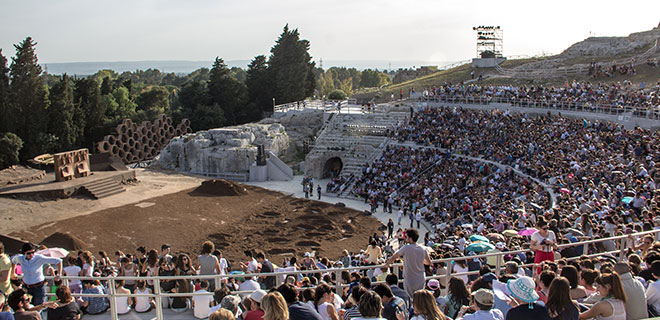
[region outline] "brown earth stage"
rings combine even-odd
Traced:
[[[224,181],[205,182],[199,187],[145,200],[141,202],[103,210],[86,215],[48,223],[11,234],[38,244],[48,237],[57,239],[69,237],[61,234],[53,236],[56,232],[69,233],[74,239],[82,241],[85,249],[91,250],[95,255],[100,250],[105,250],[113,258],[116,250],[133,253],[137,247],[158,248],[165,243],[171,245],[174,253],[188,252],[195,260],[204,241],[211,240],[227,259],[234,263],[243,259],[243,249],[262,249],[274,263],[280,264],[284,255],[301,255],[305,252],[315,250],[319,256],[338,258],[343,250],[355,251],[366,247],[369,235],[383,225],[376,219],[355,210],[315,201],[301,199],[266,189]],[[218,196],[213,194],[238,194],[231,196]]]

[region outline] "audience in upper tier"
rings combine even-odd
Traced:
[[[618,83],[567,82],[562,86],[554,87],[532,86],[517,86],[505,85],[497,86],[493,85],[465,84],[461,83],[456,85],[448,83],[438,87],[425,88],[422,92],[420,99],[442,102],[460,102],[487,103],[494,102],[509,103],[515,106],[529,106],[533,104],[537,106],[574,108],[579,105],[587,108],[608,107],[614,110],[621,110],[625,107],[630,107],[640,111],[651,110],[660,112],[660,82],[648,89],[645,83],[635,86],[631,81],[616,82]]]

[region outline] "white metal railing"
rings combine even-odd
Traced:
[[[203,172],[194,171],[190,172],[186,172],[190,174],[205,176],[208,177],[212,177],[216,178],[223,179],[234,181],[244,182],[249,180],[249,173],[243,173],[221,172]]]
[[[312,100],[310,101],[306,100],[277,105],[273,107],[274,112],[278,112],[283,113],[292,110],[301,110],[310,109],[327,111],[331,111],[336,110],[337,107],[345,106],[349,104],[349,100]]]
[[[60,278],[66,280],[98,280],[106,282],[108,294],[71,294],[77,297],[107,297],[110,302],[110,315],[113,320],[119,319],[116,309],[116,297],[133,297],[144,296],[153,297],[156,301],[156,319],[163,320],[163,310],[161,299],[165,297],[190,297],[198,295],[211,295],[214,293],[198,293],[194,292],[184,293],[166,293],[161,291],[160,280],[173,280],[184,279],[188,280],[205,279],[215,280],[216,288],[227,278],[239,278],[269,276],[274,276],[278,287],[283,281],[283,277],[290,275],[301,275],[330,273],[335,275],[336,282],[335,289],[337,293],[341,295],[343,288],[348,285],[341,282],[341,274],[344,270],[348,272],[359,271],[367,271],[373,269],[385,267],[385,265],[372,265],[368,266],[307,270],[266,273],[220,275],[165,276],[154,276],[138,277],[132,276],[110,277],[87,277],[73,276]],[[638,237],[650,234],[658,235],[660,230],[652,230],[632,234],[559,245],[560,249],[579,246],[583,246],[583,255],[594,257],[609,254],[618,255],[619,260],[623,261],[625,250],[627,249],[626,242],[632,237]],[[471,271],[460,273],[452,273],[453,267],[452,261],[471,259],[484,259],[490,257],[496,257],[495,274],[499,274],[502,267],[503,256],[532,251],[528,249],[520,250],[455,257],[432,260],[433,263],[445,262],[449,267],[446,275],[435,275],[426,277],[426,279],[435,279],[450,276],[475,275],[480,271]],[[154,292],[150,294],[120,294],[115,291],[115,280],[146,280],[153,280]],[[589,246],[606,241],[613,241],[618,244],[618,248],[613,251],[593,253],[589,254]],[[398,275],[401,263],[392,264],[394,268],[393,273]],[[236,291],[232,293],[249,293],[249,291]],[[534,264],[524,264],[523,267],[532,267]],[[568,260],[578,259],[581,255]],[[52,293],[46,294],[53,297]],[[47,280],[54,277],[46,277]]]

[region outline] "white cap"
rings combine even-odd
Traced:
[[[263,297],[268,293],[263,290],[259,289],[250,294],[249,297],[250,299],[255,301],[259,303],[261,303]]]

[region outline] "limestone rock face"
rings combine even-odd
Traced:
[[[256,145],[263,144],[266,150],[271,150],[278,155],[283,154],[289,148],[290,140],[284,127],[278,123],[271,124],[248,124],[236,127],[221,128],[202,131],[174,138],[169,143],[154,160],[153,165],[185,172],[204,174],[225,173],[247,173],[251,164],[255,161],[257,152]]]
[[[605,56],[613,56],[624,53],[643,48],[653,43],[660,35],[660,28],[655,28],[648,31],[633,33],[626,37],[592,37],[588,38],[583,41],[574,44],[563,52],[560,56],[563,58],[568,58],[590,56],[594,56],[598,57]]]
[[[321,128],[323,124],[323,111],[314,111],[310,110],[305,112],[292,112],[278,119],[265,119],[261,121],[272,122],[277,121],[286,128],[287,133],[291,138],[293,147],[299,151],[303,149],[303,140],[312,140]]]

